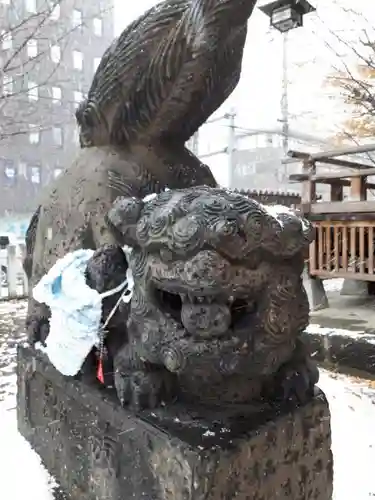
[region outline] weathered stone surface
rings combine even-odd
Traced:
[[[342,286],[340,293],[341,295],[346,296],[357,296],[361,297],[369,295],[368,294],[368,286],[366,281],[351,279],[345,279]]]
[[[86,100],[81,104],[76,114],[83,149],[74,163],[49,186],[39,201],[39,207],[26,237],[28,253],[26,264],[31,289],[59,258],[78,248],[96,248],[107,243],[116,243],[114,235],[108,231],[105,216],[116,196],[140,196],[168,187],[172,189],[198,185],[216,186],[216,182],[209,168],[185,147],[186,142],[233,91],[239,81],[248,20],[255,5],[255,0],[166,0],[149,10],[128,26],[106,51],[98,67]],[[48,334],[49,308],[35,302],[30,295],[27,329],[30,342],[43,341]]]
[[[109,230],[105,218],[115,199],[121,195],[142,197],[150,193],[157,192],[165,187],[179,187],[204,184],[215,185],[215,181],[208,169],[203,166],[194,174],[187,166],[191,156],[188,152],[182,153],[174,159],[176,163],[184,165],[184,176],[176,170],[168,170],[163,157],[158,160],[149,152],[147,147],[139,147],[136,154],[120,148],[110,147],[82,149],[75,162],[45,190],[40,200],[40,205],[32,220],[26,238],[27,255],[25,264],[28,274],[30,291],[48,270],[54,265],[57,260],[72,251],[83,248],[95,249],[105,244],[117,244],[116,235]],[[27,327],[30,342],[45,340],[49,329],[43,326],[48,325],[49,309],[45,305],[37,303],[30,292]],[[147,168],[148,160],[151,165]]]
[[[76,112],[82,149],[76,161],[44,193],[28,230],[26,268],[31,289],[63,255],[80,248],[100,249],[87,273],[95,289],[120,279],[115,261],[108,258],[112,251],[121,260],[116,244],[133,246],[130,260],[135,286],[127,321],[119,313],[121,341],[112,355],[117,393],[122,403],[132,405],[133,414],[122,409],[113,391],[61,376],[40,353],[21,346],[18,352],[18,419],[20,432],[28,439],[72,500],[244,500],[305,499],[330,500],[332,492],[332,466],[328,407],[323,395],[313,391],[319,375],[305,350],[299,335],[308,322],[308,302],[301,280],[304,250],[311,240],[311,226],[289,213],[273,217],[255,201],[217,189],[211,171],[186,149],[185,143],[226,99],[239,81],[248,20],[256,0],[167,0],[154,7],[129,26],[104,54],[85,101]],[[30,296],[27,324],[29,343],[47,338],[49,310]],[[145,196],[168,188],[151,203],[140,201]]]
[[[63,377],[40,355],[31,349],[20,346],[18,352],[18,425],[21,433],[40,455],[48,470],[54,474],[71,500],[127,500],[132,498],[147,500],[307,500],[332,500],[332,455],[330,449],[330,418],[328,405],[322,393],[316,390],[314,398],[302,407],[291,405],[271,406],[259,413],[256,406],[243,405],[237,415],[229,405],[214,410],[182,408],[176,405],[151,411],[142,411],[136,417],[123,409],[108,395],[97,389]]]
[[[81,131],[80,137],[83,146],[99,146],[111,144],[122,146],[142,142],[152,149],[171,151],[185,143],[234,90],[240,78],[243,53],[247,32],[247,23],[257,0],[166,0],[154,6],[129,25],[106,51],[95,74],[87,98],[78,109],[76,115]]]
[[[135,282],[127,327],[129,341],[114,358],[115,380],[120,400],[137,407],[151,407],[172,399],[218,403],[244,402],[265,397],[265,387],[274,388],[272,396],[308,398],[318,378],[317,370],[304,352],[299,336],[308,324],[309,308],[301,277],[304,262],[303,253],[313,239],[313,229],[310,224],[287,210],[275,212],[240,194],[217,188],[198,187],[164,192],[147,201],[123,197],[117,199],[107,218],[126,244],[133,247],[129,260]]]

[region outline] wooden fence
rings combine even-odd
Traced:
[[[22,264],[25,248],[23,244],[16,246],[14,245],[10,245],[5,248],[0,250],[1,260],[1,275],[0,298],[1,301],[28,297],[28,287],[27,278],[23,270]]]
[[[290,175],[290,181],[302,182],[302,192],[301,209],[305,216],[314,224],[317,233],[315,241],[310,245],[309,258],[309,273],[320,278],[341,278],[368,281],[375,281],[374,255],[375,200],[374,196],[375,184],[372,180],[375,176],[375,168],[367,163],[356,161],[349,155],[375,151],[375,144],[364,146],[311,154],[293,151],[287,153],[291,157],[283,162],[302,161],[302,173]],[[317,188],[319,184],[329,186],[329,199],[322,201],[317,200]],[[318,167],[326,170],[318,172]],[[343,160],[342,155],[350,158]],[[327,171],[328,164],[332,170]]]
[[[374,235],[375,221],[321,221],[315,223],[317,233],[316,240],[310,245],[309,262],[309,266],[310,274],[322,278],[348,278],[369,281],[375,281],[374,259]]]

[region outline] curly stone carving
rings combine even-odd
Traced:
[[[134,21],[106,51],[98,67],[86,100],[79,107],[76,114],[82,149],[75,162],[50,185],[43,194],[27,235],[28,254],[25,262],[31,290],[56,261],[71,251],[82,248],[97,248],[104,244],[118,244],[117,234],[108,230],[106,215],[117,196],[132,196],[141,197],[168,187],[172,189],[201,185],[216,186],[216,182],[208,167],[185,147],[186,142],[233,91],[239,80],[248,19],[253,11],[256,0],[165,0]],[[26,325],[30,343],[43,342],[48,334],[49,308],[35,302],[30,295]]]
[[[272,393],[283,398],[295,395],[300,399],[306,398],[317,379],[317,372],[304,351],[299,335],[308,323],[308,301],[302,284],[303,252],[314,237],[311,225],[287,210],[277,213],[244,196],[218,188],[201,187],[190,189],[163,192],[150,201],[121,198],[117,201],[108,216],[110,223],[123,234],[125,243],[133,247],[129,264],[133,272],[135,284],[128,323],[129,343],[123,347],[115,358],[115,382],[122,402],[142,406],[154,406],[164,398],[180,397],[188,400],[242,402]],[[133,206],[132,214],[139,214],[136,225],[132,217],[128,227],[119,212],[128,213],[127,206]]]

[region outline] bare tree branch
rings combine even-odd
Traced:
[[[326,30],[327,38],[323,40],[324,45],[335,57],[337,63],[332,65],[334,70],[326,79],[325,84],[338,90],[342,99],[343,107],[347,107],[350,117],[342,123],[342,128],[335,138],[341,140],[349,140],[355,143],[362,137],[375,137],[375,31],[371,23],[366,17],[364,13],[358,12],[352,8],[340,7],[348,16],[348,20],[356,25],[355,36],[351,41],[348,35],[350,30],[335,30],[330,27],[329,20],[325,20],[318,16],[317,18],[322,27]]]
[[[75,32],[90,30],[88,22],[96,17],[102,18],[103,14],[107,14],[111,9],[99,9],[88,17],[83,18],[78,22],[73,23],[63,16],[53,16],[54,12],[64,5],[65,0],[45,0],[44,4],[38,8],[38,12],[32,12],[22,19],[17,11],[17,3],[13,1],[9,7],[13,11],[10,20],[0,33],[0,41],[3,57],[0,61],[0,111],[2,118],[0,122],[0,141],[30,132],[30,122],[40,131],[56,126],[62,126],[74,120],[74,110],[72,104],[79,104],[63,98],[61,103],[57,104],[61,118],[57,120],[56,113],[51,113],[51,105],[54,99],[51,93],[52,87],[59,87],[67,91],[84,91],[80,88],[74,88],[69,74],[64,73],[64,60],[74,38]],[[59,47],[59,60],[51,64],[49,60],[51,56],[51,48],[54,44]],[[37,53],[35,54],[29,51],[31,42],[35,42]],[[37,100],[32,100],[33,92]],[[29,56],[24,55],[29,52]]]

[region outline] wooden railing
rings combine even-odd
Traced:
[[[346,278],[370,281],[375,281],[374,259],[374,249],[375,221],[318,221],[314,223],[316,230],[316,240],[310,245],[309,266],[310,274],[322,278]]]
[[[0,251],[1,276],[0,281],[0,300],[7,300],[27,297],[28,293],[28,287],[27,278],[23,270],[22,263],[25,249],[23,245],[10,245]]]
[[[301,160],[302,172],[290,176],[290,181],[302,183],[301,209],[303,214],[314,224],[317,230],[316,240],[310,245],[309,258],[309,273],[320,278],[346,278],[367,281],[375,281],[374,261],[375,187],[373,180],[375,176],[374,162],[370,160],[369,156],[362,158],[352,156],[375,151],[375,144],[366,145],[338,150],[315,153],[307,153],[295,151],[288,152],[289,159],[283,160],[283,164]],[[318,201],[317,192],[324,185],[325,197],[324,201]],[[329,165],[331,171],[326,171]]]

